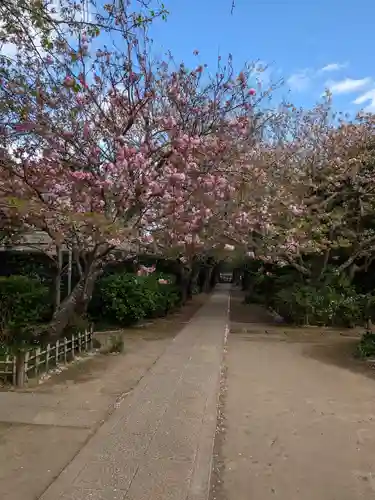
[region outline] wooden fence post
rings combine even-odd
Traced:
[[[71,341],[71,348],[72,358],[74,361],[75,357],[75,338],[74,334],[72,334]]]
[[[40,363],[40,356],[41,350],[39,346],[35,351],[35,363],[34,370],[35,376],[38,376]]]
[[[14,356],[7,355],[4,361],[5,365],[4,372],[8,378],[11,378],[13,385],[23,388],[28,379],[28,372],[31,371],[33,376],[37,377],[43,371],[48,372],[51,367],[51,361],[55,360],[58,366],[61,357],[66,365],[69,361],[68,354],[70,350],[73,362],[76,358],[76,352],[87,352],[93,349],[93,329],[91,325],[89,328],[72,335],[70,339],[66,338],[56,341],[56,344],[48,344],[43,351],[41,347],[37,347],[31,351],[25,351],[19,350]],[[68,348],[71,344],[71,349]]]
[[[81,353],[81,349],[82,337],[82,333],[81,330],[78,334],[78,352]]]
[[[46,347],[45,356],[45,369],[47,373],[49,369],[49,365],[50,349],[50,344],[48,343]]]
[[[12,382],[15,387],[17,384],[17,368],[16,355],[13,355],[12,360]]]
[[[16,355],[16,386],[19,387],[23,387],[25,382],[25,352],[21,351],[18,351]]]
[[[93,338],[93,328],[94,327],[90,326],[89,334],[90,344],[90,351],[92,351],[94,347]]]
[[[59,340],[56,341],[55,350],[56,350],[55,357],[56,366],[58,365],[59,359],[59,348],[60,344]]]
[[[64,364],[67,364],[67,339],[65,336],[64,341]]]
[[[26,351],[25,355],[24,366],[24,381],[27,382],[28,378],[29,365],[30,351]]]

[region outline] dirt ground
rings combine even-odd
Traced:
[[[128,394],[162,354],[170,341],[190,319],[206,299],[203,295],[195,298],[180,311],[164,319],[160,319],[142,328],[124,330],[124,353],[115,355],[99,354],[72,365],[65,371],[52,377],[41,385],[31,384],[30,388],[20,391],[0,392],[0,500],[37,500],[52,481],[72,459],[86,441],[108,417],[120,400]]]
[[[352,355],[358,338],[357,332],[317,329],[288,329],[282,326],[276,327],[270,323],[259,327],[260,318],[251,313],[245,318],[238,294],[232,302],[232,331],[228,339],[221,395],[221,415],[215,447],[214,470],[211,495],[211,500],[360,500],[375,499],[375,370],[370,364],[354,360]],[[248,331],[244,327],[244,318],[248,325]],[[241,315],[233,314],[240,309]]]

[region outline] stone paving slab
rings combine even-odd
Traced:
[[[146,340],[138,339],[127,339],[126,352],[122,355],[104,356],[93,356],[85,362],[70,365],[66,371],[36,387],[10,393],[0,392],[0,500],[37,500],[47,488],[79,451],[93,432],[112,412],[121,394],[129,394],[170,344],[171,338],[159,340]],[[1,422],[1,418],[9,420]]]
[[[4,411],[6,406],[11,406],[15,407],[20,406],[30,408],[36,411],[46,408],[52,408],[57,407],[63,409],[71,409],[72,404],[68,397],[64,394],[55,394],[39,392],[34,392],[10,391],[8,392],[0,392],[0,416],[2,415],[1,411]],[[102,407],[101,402],[98,402],[81,398],[80,400],[75,402],[75,406],[79,409],[86,410],[93,409],[94,404],[95,405],[94,409],[98,409]]]
[[[66,465],[80,448],[84,445],[90,434],[90,429],[45,426],[39,425],[8,425],[8,431],[3,423],[0,428],[0,500],[36,500],[46,487]]]
[[[96,399],[91,398],[91,402],[83,400],[79,401],[75,399],[73,403],[61,395],[38,393],[14,392],[0,392],[0,422],[4,423],[34,425],[49,425],[67,427],[79,427],[88,428],[92,427],[99,421],[105,418],[108,408],[113,400],[111,396],[106,395]]]
[[[100,410],[82,409],[75,409],[56,411],[56,408],[37,410],[23,406],[11,407],[5,408],[1,411],[0,422],[13,424],[38,425],[85,428],[90,429],[99,421],[105,418],[107,414],[107,409]]]
[[[116,410],[42,496],[41,500],[206,500],[208,495],[214,437],[216,428],[217,404],[224,339],[227,326],[229,286],[221,285],[218,289],[172,342],[161,357],[129,396],[125,398]]]

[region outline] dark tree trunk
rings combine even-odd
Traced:
[[[235,268],[233,271],[233,284],[237,286],[241,284],[241,270],[239,268]]]
[[[44,335],[50,340],[57,339],[61,337],[65,329],[69,325],[76,314],[82,315],[86,313],[88,305],[92,297],[94,286],[98,276],[103,272],[100,270],[91,268],[82,275],[79,281],[72,290],[71,294],[66,297],[55,312],[50,323],[47,326]]]
[[[47,332],[49,339],[56,339],[60,337],[65,329],[68,325],[82,302],[86,282],[88,277],[83,276],[73,289],[70,295],[66,297],[55,312],[51,321],[48,327],[48,332]]]
[[[176,284],[180,290],[181,300],[182,304],[185,304],[188,298],[189,292],[189,288],[191,277],[191,270],[179,262],[177,266],[176,273]]]
[[[202,288],[204,293],[209,293],[211,289],[211,279],[213,270],[212,266],[206,265],[204,271],[204,277],[203,284]]]
[[[97,270],[89,275],[86,281],[85,286],[83,292],[81,296],[77,302],[77,305],[75,310],[76,314],[85,315],[86,313],[93,294],[95,284],[98,278],[103,272],[102,270]]]
[[[187,303],[186,302],[190,297],[191,283],[191,279],[192,273],[190,269],[185,268],[183,277],[182,286],[182,292],[183,304]]]
[[[211,290],[216,286],[219,281],[220,270],[219,265],[214,265],[213,269],[212,270],[210,282],[210,286]]]
[[[188,298],[192,298],[194,290],[197,286],[200,270],[200,263],[197,261],[195,261],[192,266],[192,270],[190,274],[189,286],[188,291]]]
[[[250,275],[249,271],[245,270],[243,273],[242,280],[242,290],[245,291],[249,289],[251,282]]]
[[[55,279],[55,299],[54,308],[55,312],[59,307],[61,302],[61,282],[63,263],[62,259],[63,255],[60,247],[56,247],[57,253],[57,267]]]
[[[187,302],[188,296],[188,291],[189,285],[188,287],[188,282],[184,276],[181,281],[180,288],[181,299],[181,303],[184,304]]]

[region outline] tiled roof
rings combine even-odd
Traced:
[[[46,233],[42,231],[32,231],[34,232],[27,233],[18,238],[18,242],[10,246],[0,246],[0,251],[8,250],[10,249],[20,251],[41,251],[45,252],[47,251],[53,254],[57,251],[54,243],[50,236]],[[130,253],[139,253],[139,248],[135,245],[131,245],[124,243],[118,247],[118,250],[128,251]],[[62,251],[67,250],[66,246],[62,244]]]

